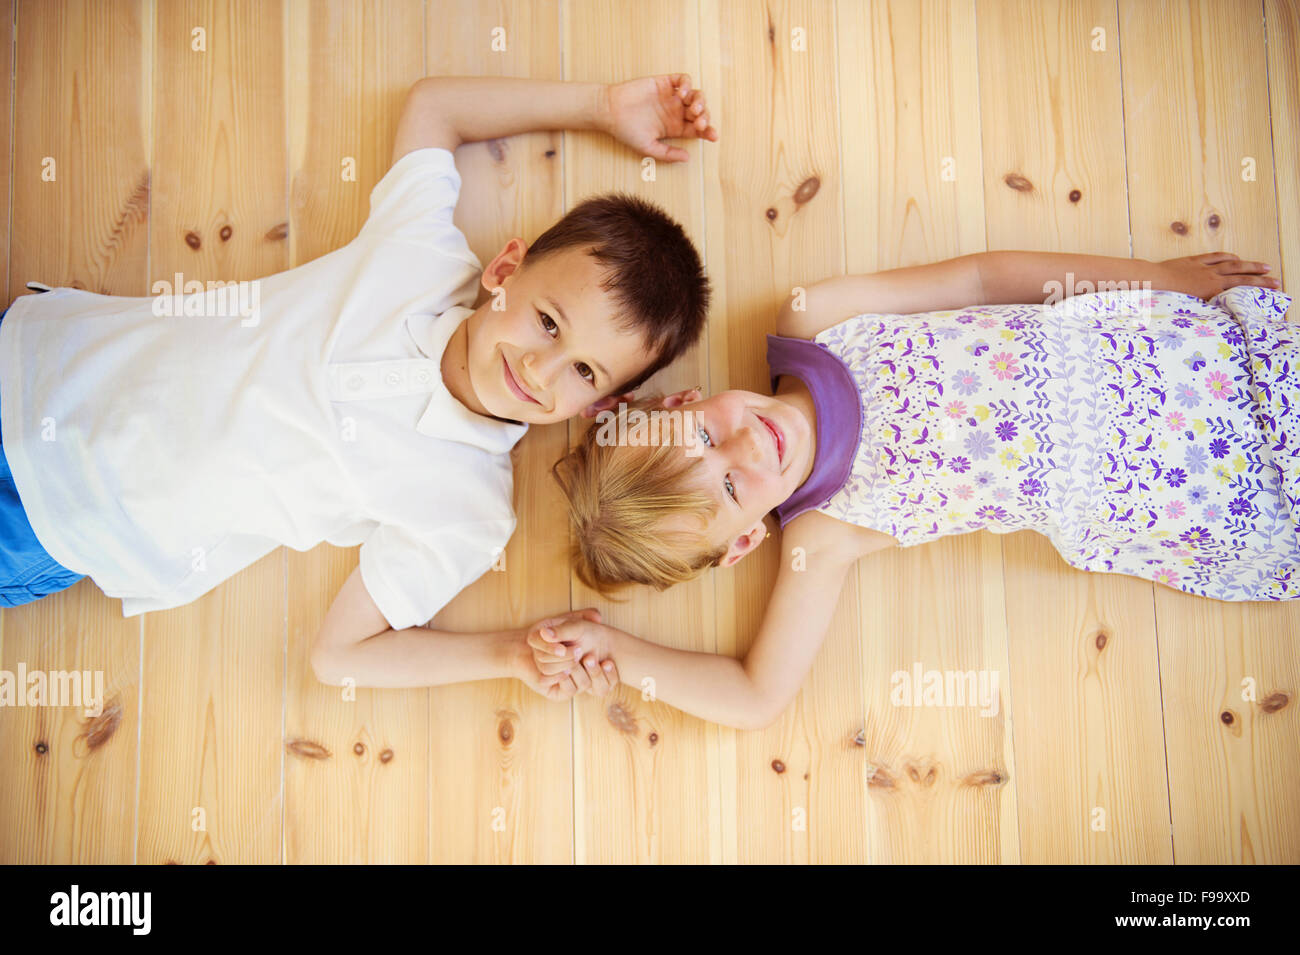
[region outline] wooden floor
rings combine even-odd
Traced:
[[[990,249],[1022,248],[1161,258],[1224,248],[1274,263],[1294,285],[1300,277],[1299,15],[1294,0],[984,2],[493,0],[322,0],[1,0],[0,19],[15,24],[15,44],[0,46],[8,229],[0,229],[10,299],[29,281],[144,296],[155,279],[246,280],[302,264],[351,240],[366,216],[369,190],[385,171],[404,90],[422,74],[451,73],[606,81],[683,70],[707,91],[721,142],[687,145],[692,159],[643,182],[639,156],[597,133],[535,134],[457,151],[464,184],[456,219],[484,263],[514,234],[530,239],[586,195],[622,188],[655,200],[683,222],[704,253],[717,293],[706,344],[656,379],[662,387],[765,387],[764,336],[793,285]],[[550,704],[511,680],[415,691],[359,691],[354,702],[312,678],[307,649],[328,604],[357,559],[356,550],[277,551],[192,606],[130,619],[87,580],[57,597],[0,614],[0,669],[103,669],[110,705],[98,721],[73,708],[0,709],[0,862],[895,862],[1300,863],[1300,604],[1224,604],[1122,576],[1073,571],[1041,536],[979,532],[864,560],[838,606],[833,629],[798,700],[771,730],[741,733],[701,722],[621,687],[615,711],[590,697]],[[547,468],[575,434],[562,424],[526,436],[516,481],[520,523],[501,572],[490,572],[435,619],[450,629],[517,625],[566,608],[600,605],[613,624],[673,646],[737,655],[749,645],[780,557],[776,538],[740,568],[614,607],[592,598],[566,571],[564,514]],[[998,672],[1001,710],[891,706],[891,673],[913,668]]]

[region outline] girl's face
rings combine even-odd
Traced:
[[[765,514],[789,498],[811,473],[814,453],[813,422],[799,402],[745,391],[726,391],[705,399],[694,389],[665,397],[663,406],[692,412],[698,452],[702,460],[703,489],[714,497],[719,507],[708,529],[711,541],[731,546],[721,565],[730,567],[766,537]]]

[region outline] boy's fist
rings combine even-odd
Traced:
[[[685,150],[659,141],[666,138],[699,138],[716,141],[719,133],[709,122],[709,115],[702,92],[692,89],[689,74],[664,74],[605,86],[601,100],[600,124],[609,134],[646,155],[668,162],[686,161],[689,157]]]

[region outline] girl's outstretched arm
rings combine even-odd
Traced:
[[[777,720],[797,695],[822,644],[839,599],[847,573],[862,554],[885,545],[878,539],[865,544],[849,530],[837,534],[833,518],[811,513],[790,523],[783,550],[786,555],[803,546],[807,558],[798,564],[784,559],[755,642],[741,661],[728,656],[667,648],[605,625],[585,620],[572,620],[554,628],[552,640],[534,632],[529,639],[542,673],[559,672],[586,652],[595,651],[599,659],[614,658],[620,682],[700,718],[741,729],[762,729]],[[546,663],[545,651],[565,650],[560,661]],[[832,542],[821,531],[836,535]]]
[[[993,304],[1049,304],[1083,292],[1145,288],[1183,292],[1205,299],[1240,284],[1280,289],[1267,263],[1242,260],[1232,253],[1217,252],[1157,262],[1104,256],[1022,251],[995,251],[967,255],[930,264],[827,279],[799,289],[787,299],[777,315],[777,334],[811,339],[824,330],[860,313],[909,314]]]

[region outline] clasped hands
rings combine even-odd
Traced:
[[[563,701],[583,691],[602,698],[619,683],[617,668],[609,652],[613,629],[603,624],[598,610],[589,608],[548,618],[535,623],[524,632],[525,652],[521,653],[518,676],[531,689],[550,700]]]

